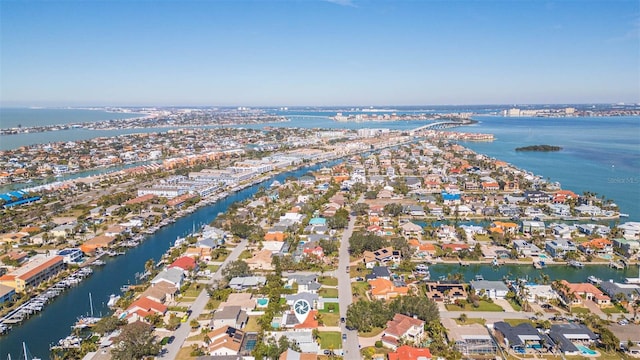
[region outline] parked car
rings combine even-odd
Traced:
[[[347,336],[344,332],[342,335],[342,340],[346,340],[347,338]]]

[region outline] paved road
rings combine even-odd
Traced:
[[[340,316],[346,318],[347,307],[352,301],[352,296],[351,281],[349,271],[346,270],[350,263],[349,252],[349,239],[352,234],[356,219],[356,216],[352,216],[348,224],[348,227],[344,230],[339,251],[339,265],[336,274],[338,281],[339,300]],[[360,359],[358,335],[356,330],[347,330],[342,322],[340,325],[343,334],[346,334],[347,338],[343,343],[344,359]],[[358,202],[362,201],[361,197]]]
[[[175,359],[179,351],[190,332],[190,328],[189,324],[192,319],[197,319],[204,309],[209,299],[207,291],[203,290],[198,296],[191,306],[192,313],[186,323],[182,324],[174,333],[175,338],[172,343],[166,345],[166,352],[158,357],[165,359]],[[213,275],[209,281],[209,285],[222,278],[222,269],[229,263],[236,260],[244,249],[246,248],[247,240],[242,240],[232,251],[217,271]]]

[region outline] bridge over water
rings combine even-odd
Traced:
[[[472,121],[448,120],[436,122],[419,127],[412,130],[414,132],[425,130],[439,130],[456,127],[472,124]]]

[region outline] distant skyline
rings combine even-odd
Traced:
[[[580,1],[363,1],[358,0],[202,1],[20,1],[0,0],[0,106],[289,106],[518,104],[583,103],[640,103],[640,2],[636,0]]]

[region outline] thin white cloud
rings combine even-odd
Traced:
[[[353,0],[324,0],[324,1],[338,5],[343,6],[353,7],[357,7]]]

